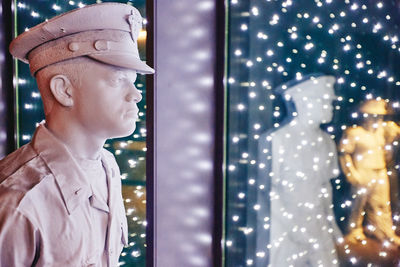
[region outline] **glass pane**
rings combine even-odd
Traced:
[[[398,6],[397,1],[356,1],[318,0],[314,1],[278,0],[230,0],[228,4],[227,43],[227,93],[225,237],[225,266],[394,266],[399,260],[397,249],[400,244],[399,229],[398,140],[400,136],[399,116],[400,56]]]
[[[146,106],[146,87],[144,75],[139,75],[136,84],[137,89],[142,90],[143,99],[138,105],[140,111],[136,129],[133,135],[125,138],[109,140],[104,146],[114,154],[121,169],[123,188],[123,192],[129,227],[129,246],[125,248],[121,256],[120,261],[122,266],[145,266],[145,256],[146,238],[145,234],[146,222],[145,203],[146,197],[145,192],[146,180],[145,173],[146,167],[145,163],[146,153],[146,118],[145,114]],[[18,147],[29,142],[35,130],[37,123],[44,119],[43,107],[35,80],[31,77],[28,65],[18,61],[16,65],[15,78],[17,82],[16,95],[16,107],[17,123],[16,128]],[[79,7],[100,2],[117,2],[133,4],[145,18],[146,0],[122,1],[69,1],[27,0],[25,1],[16,1],[16,15],[15,31],[18,35],[29,28],[57,15]],[[144,28],[138,42],[141,59],[145,60],[145,50],[146,32]]]

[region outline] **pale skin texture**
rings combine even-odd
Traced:
[[[73,155],[79,155],[79,158],[97,159],[106,139],[126,136],[132,134],[136,128],[135,123],[138,117],[138,109],[137,104],[142,98],[141,94],[134,85],[137,75],[136,71],[107,65],[90,59],[85,59],[83,63],[84,68],[79,71],[74,71],[67,68],[79,68],[76,64],[60,63],[55,66],[51,66],[51,75],[38,74],[36,78],[42,95],[46,94],[45,90],[50,90],[51,94],[44,101],[46,116],[46,126],[53,134],[65,144]]]

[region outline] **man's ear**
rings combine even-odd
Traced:
[[[72,85],[70,81],[67,76],[60,74],[53,76],[50,80],[50,89],[54,97],[62,106],[69,107],[73,106],[72,89]]]

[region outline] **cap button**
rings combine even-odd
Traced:
[[[79,44],[75,42],[71,42],[68,47],[70,51],[74,52],[78,50],[79,50]]]
[[[104,40],[97,40],[94,44],[95,49],[99,51],[109,50],[107,49],[109,49],[108,44],[108,42]]]

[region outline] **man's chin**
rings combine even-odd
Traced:
[[[117,132],[119,133],[115,133],[112,137],[109,138],[121,138],[129,136],[133,134],[136,128],[136,127],[135,123],[131,128],[127,129],[120,129],[122,130]]]

